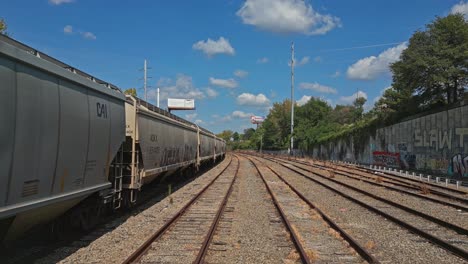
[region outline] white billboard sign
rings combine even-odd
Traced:
[[[195,108],[195,100],[193,99],[178,99],[168,98],[168,109],[171,110],[194,110]]]
[[[260,124],[264,122],[265,118],[264,116],[251,116],[251,123],[254,124]]]

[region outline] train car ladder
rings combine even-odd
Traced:
[[[121,206],[122,200],[123,178],[123,166],[124,168],[123,160],[124,152],[123,147],[123,143],[122,145],[117,153],[115,162],[114,167],[114,180],[113,184],[114,188],[113,201],[113,209],[115,210],[120,208]]]

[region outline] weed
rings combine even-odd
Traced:
[[[305,252],[309,260],[313,262],[319,259],[319,257],[318,253],[314,251],[311,249],[306,249]]]
[[[428,186],[425,184],[421,184],[420,187],[420,191],[421,193],[426,195],[429,194],[430,194],[430,190]]]
[[[299,254],[295,251],[297,250],[292,250],[289,254],[286,259],[296,261],[298,261],[300,258]]]
[[[370,250],[375,248],[376,246],[375,242],[371,240],[369,241],[365,244],[365,247]]]

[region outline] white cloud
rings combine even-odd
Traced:
[[[261,94],[256,95],[248,93],[241,93],[237,98],[237,102],[239,105],[252,106],[260,107],[261,106],[267,106],[270,104],[270,100],[263,94],[259,93]]]
[[[86,39],[92,40],[96,40],[96,36],[91,32],[81,32],[80,34]]]
[[[362,91],[359,91],[350,96],[342,96],[339,98],[337,103],[340,104],[348,105],[352,104],[355,100],[355,99],[359,97],[363,97],[363,98],[367,99],[367,95],[366,93]]]
[[[246,112],[235,110],[237,111],[235,111],[230,115],[234,118],[238,118],[242,119],[249,118],[255,114],[251,113],[244,113]]]
[[[254,26],[260,29],[277,33],[300,33],[308,35],[317,35],[324,34],[336,27],[340,27],[341,23],[339,18],[334,16],[321,14],[314,10],[311,5],[302,0],[246,0],[236,14],[241,18],[243,23]]]
[[[231,55],[231,56],[235,54],[235,50],[234,49],[229,42],[229,40],[224,38],[225,37],[221,37],[217,40],[213,40],[209,38],[205,41],[201,40],[196,43],[193,44],[192,47],[195,50],[199,50],[206,54],[206,55],[210,57],[219,54],[224,54]]]
[[[234,75],[238,77],[239,78],[244,78],[248,76],[248,72],[243,70],[236,70],[234,73]]]
[[[157,85],[160,89],[160,101],[161,105],[167,105],[167,98],[190,99],[202,99],[206,98],[205,94],[199,89],[194,86],[192,79],[192,77],[182,74],[178,74],[175,83],[167,78],[162,78],[158,81]],[[155,101],[157,100],[157,93],[156,89],[150,89],[148,92],[148,99]]]
[[[193,122],[199,125],[204,125],[205,123],[203,120],[199,119],[198,119]]]
[[[257,64],[264,64],[269,62],[269,59],[266,57],[262,57],[264,58],[261,58],[257,60]]]
[[[236,88],[238,85],[238,83],[233,79],[232,78],[228,79],[215,79],[217,78],[210,77],[209,80],[210,84],[213,85],[226,88]]]
[[[59,5],[67,3],[71,3],[75,1],[73,0],[49,0],[49,2],[48,0],[49,4],[55,5]]]
[[[382,74],[389,72],[389,65],[394,62],[398,60],[401,54],[407,47],[407,43],[405,42],[397,46],[386,50],[381,53],[377,56],[372,56],[361,59],[349,67],[347,71],[347,77],[351,79],[367,80],[371,80],[376,78]]]
[[[63,30],[65,34],[72,34],[73,32],[73,27],[70,25],[66,25]]]
[[[301,66],[306,64],[309,63],[310,59],[310,57],[306,56],[304,57],[298,62],[297,61],[297,66]]]
[[[316,82],[314,83],[309,83],[303,82],[299,84],[299,85],[301,89],[305,89],[310,90],[321,93],[328,93],[337,94],[337,90],[333,88],[328,86],[322,85]]]
[[[213,98],[217,97],[219,93],[214,89],[208,87],[208,88],[205,89],[206,91],[207,96],[211,98]]]
[[[197,117],[198,114],[197,113],[194,113],[190,114],[186,114],[185,116],[187,120],[192,120]]]
[[[464,15],[465,19],[467,19],[468,21],[468,2],[460,1],[461,2],[453,6],[450,13],[453,14],[459,13],[463,15]]]
[[[295,102],[300,106],[304,105],[305,104],[310,100],[312,96],[307,96],[305,95],[300,99]]]
[[[332,78],[336,78],[340,76],[341,74],[341,72],[340,71],[336,71],[335,73],[331,75]]]
[[[314,61],[318,63],[321,62],[322,62],[322,57],[318,56],[314,58]]]

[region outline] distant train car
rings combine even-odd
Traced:
[[[201,164],[209,160],[215,161],[223,156],[225,142],[210,132],[192,123],[173,115],[138,98],[127,95],[127,101],[125,106],[126,114],[126,141],[124,145],[123,162],[126,166],[123,174],[123,189],[127,189],[126,203],[135,203],[137,191],[145,184],[150,182],[160,175],[167,175],[191,166],[196,170]]]
[[[125,138],[125,130],[123,125],[125,118],[125,97],[110,85],[101,85],[97,79],[83,77],[81,72],[0,34],[0,190],[0,237],[13,238],[33,225],[50,220],[64,212],[88,196],[101,190],[110,188],[111,184],[108,180],[108,173],[111,162]]]
[[[102,208],[114,210],[122,207],[122,203],[131,205],[137,200],[137,194],[143,185],[162,175],[167,175],[188,168],[195,172],[201,165],[213,163],[225,156],[225,142],[207,130],[132,96],[126,96],[116,87],[91,76],[12,39],[0,34],[0,124],[0,215],[0,241],[14,239],[35,225],[49,221],[66,212],[66,216],[61,216],[61,225],[79,225],[84,228],[91,226],[99,216]]]

